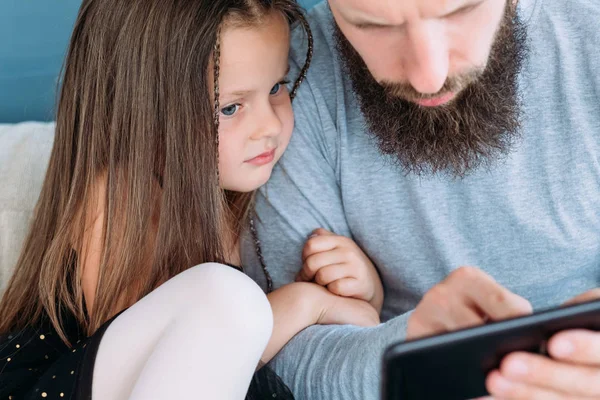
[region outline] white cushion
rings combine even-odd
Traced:
[[[0,124],[0,294],[2,293],[15,266],[26,234],[28,230],[31,217],[39,196],[45,175],[54,137],[54,123],[27,122],[18,124]]]

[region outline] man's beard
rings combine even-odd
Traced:
[[[519,136],[520,120],[520,100],[518,90],[518,76],[527,52],[526,45],[526,30],[512,6],[507,6],[504,18],[496,34],[487,65],[484,69],[475,69],[462,75],[448,78],[438,95],[422,95],[406,83],[378,83],[372,76],[363,60],[335,24],[335,35],[339,54],[345,71],[350,77],[369,131],[377,139],[380,151],[384,154],[391,155],[407,173],[426,174],[447,173],[454,176],[461,176],[483,164],[488,165],[500,156],[508,153]],[[423,107],[412,101],[460,91],[450,103],[436,107]]]

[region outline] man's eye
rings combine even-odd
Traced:
[[[226,116],[232,116],[237,112],[239,108],[239,104],[234,104],[229,106],[228,106],[221,109],[221,113]]]
[[[451,17],[463,15],[467,14],[476,9],[482,3],[478,3],[476,4],[470,5],[457,10],[448,15],[447,16],[447,17]]]
[[[282,83],[278,83],[274,85],[270,92],[270,95],[274,95],[278,93],[280,90],[282,85],[280,84]]]

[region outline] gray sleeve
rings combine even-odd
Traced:
[[[294,104],[296,127],[290,146],[276,167],[268,184],[257,193],[256,214],[256,227],[266,265],[276,288],[292,282],[301,266],[301,250],[310,232],[320,226],[342,235],[352,236],[345,218],[341,193],[336,176],[336,130],[331,116],[325,104],[317,105],[308,85],[304,84]],[[404,338],[407,314],[374,328],[361,328],[350,326],[312,326],[300,333],[276,356],[271,365],[299,399],[331,400],[346,399],[379,399],[381,360],[385,347]],[[265,280],[252,242],[245,239],[243,247],[243,261],[248,273],[264,287]]]
[[[297,399],[332,400],[377,400],[381,398],[381,369],[383,352],[390,345],[404,338],[408,314],[404,314],[374,328],[362,328],[350,326],[312,326],[303,331],[290,341],[271,363],[272,367],[292,391]]]

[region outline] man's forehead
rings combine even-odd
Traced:
[[[406,19],[418,17],[423,18],[432,18],[448,14],[467,5],[481,2],[483,0],[370,0],[330,0],[330,2],[343,17],[350,22],[363,22],[386,25],[400,25],[404,23]]]

